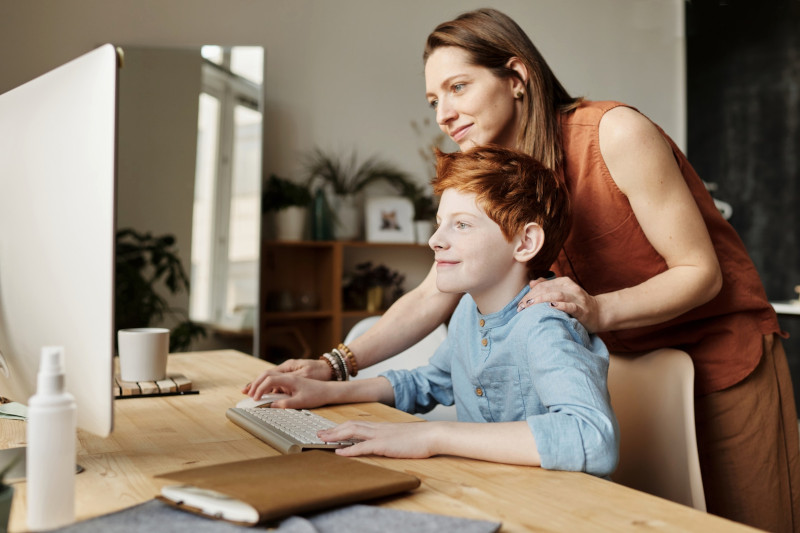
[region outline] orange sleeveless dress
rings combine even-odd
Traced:
[[[666,347],[674,347],[688,352],[694,361],[696,376],[696,394],[703,395],[724,389],[739,382],[752,372],[761,358],[763,335],[780,332],[776,314],[768,301],[758,274],[735,230],[719,213],[699,177],[673,141],[659,129],[672,147],[674,156],[703,216],[715,248],[723,276],[723,288],[714,299],[667,322],[651,326],[600,333],[611,352],[641,352]],[[601,155],[599,143],[599,124],[604,112],[623,104],[616,102],[587,102],[562,118],[562,138],[565,155],[564,175],[571,197],[573,224],[571,233],[552,269],[559,275],[570,277],[590,294],[595,295],[634,286],[666,270],[666,262],[650,244],[639,225],[626,197],[616,186]]]

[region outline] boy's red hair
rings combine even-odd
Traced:
[[[520,152],[488,144],[462,152],[446,153],[437,150],[437,171],[432,183],[434,191],[439,196],[445,189],[452,188],[462,192],[476,194],[476,202],[492,220],[497,223],[508,241],[521,232],[527,223],[533,222],[542,227],[545,237],[544,244],[538,254],[528,262],[528,271],[532,280],[547,272],[558,255],[569,233],[571,224],[569,200],[565,184],[555,172],[545,167],[534,158]]]

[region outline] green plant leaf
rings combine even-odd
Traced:
[[[309,189],[306,185],[294,182],[277,176],[273,173],[266,182],[262,196],[262,211],[266,212],[279,210],[292,206],[307,207],[311,201],[311,194]]]
[[[175,329],[181,328],[176,341],[180,346],[188,347],[193,339],[205,335],[205,327],[190,321],[185,311],[169,307],[167,300],[159,291],[163,287],[172,294],[190,290],[190,280],[180,260],[175,238],[171,235],[154,236],[150,233],[141,233],[131,228],[124,228],[117,231],[115,277],[115,320],[117,329],[136,327],[146,327],[162,322],[166,316],[186,317]],[[192,326],[183,326],[188,322]],[[170,336],[172,341],[174,331]]]
[[[396,186],[397,183],[405,183],[409,179],[407,174],[389,162],[382,161],[375,156],[371,157],[359,164],[356,151],[351,152],[347,158],[341,158],[328,154],[319,148],[315,148],[305,157],[304,166],[306,170],[307,182],[310,188],[316,181],[329,185],[335,194],[342,195],[351,195],[362,191],[367,185],[380,181],[384,181]]]

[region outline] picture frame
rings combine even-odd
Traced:
[[[379,197],[367,197],[365,205],[365,217],[366,239],[369,242],[396,243],[415,243],[415,236],[413,222],[414,209],[411,201],[407,198],[396,196],[383,196]]]

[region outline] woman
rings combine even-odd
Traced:
[[[772,531],[800,531],[800,451],[792,388],[776,315],[769,304],[756,271],[735,231],[723,220],[685,156],[659,128],[635,110],[615,102],[590,102],[568,95],[524,32],[509,18],[493,9],[481,9],[439,25],[429,37],[424,54],[427,97],[441,127],[462,149],[491,142],[524,151],[563,174],[570,191],[574,216],[572,232],[553,268],[560,278],[533,281],[529,298],[520,307],[546,301],[579,319],[589,331],[599,333],[612,352],[638,352],[670,346],[687,351],[695,362],[697,435],[708,512]],[[433,270],[421,284],[394,304],[374,327],[350,345],[356,367],[368,366],[410,347],[450,315],[459,297],[437,292]],[[291,372],[319,379],[331,379],[330,369],[324,361],[288,361],[272,372]],[[244,389],[250,396],[261,396],[264,374]]]

